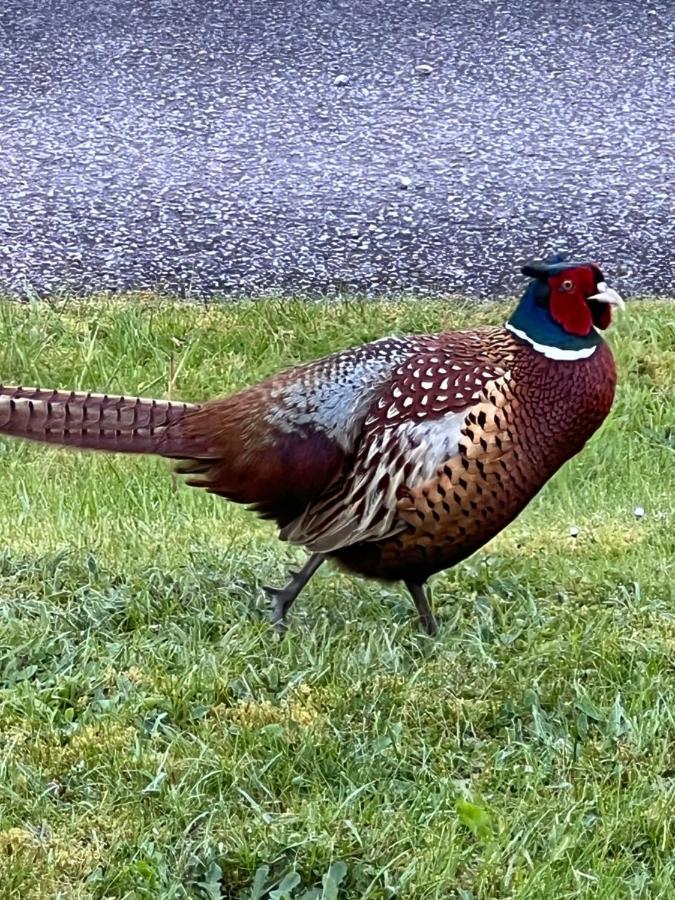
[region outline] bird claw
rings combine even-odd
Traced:
[[[424,632],[431,637],[436,635],[439,629],[437,621],[432,613],[429,617],[420,617],[420,623],[421,627]]]
[[[277,588],[270,586],[263,586],[263,589],[267,596],[270,602],[272,614],[272,621],[276,630],[280,637],[284,635],[287,629],[285,618],[287,609],[289,604],[293,599],[293,595],[285,588]]]
[[[262,587],[270,601],[272,613],[272,621],[280,638],[284,635],[287,629],[286,622],[286,615],[304,587],[325,558],[322,554],[313,554],[305,564],[300,571],[290,571],[290,581],[283,587],[279,588],[268,586]]]

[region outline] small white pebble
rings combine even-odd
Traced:
[[[579,535],[579,528],[575,526],[571,526],[569,531],[570,537],[575,538]]]
[[[636,506],[634,510],[634,515],[636,518],[640,518],[644,517],[645,513],[645,512],[644,508],[640,506]]]

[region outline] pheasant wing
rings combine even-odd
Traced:
[[[509,377],[506,369],[491,360],[478,339],[460,333],[427,341],[400,366],[372,403],[364,420],[361,436],[353,463],[347,476],[334,484],[322,496],[282,530],[281,537],[294,543],[303,544],[314,552],[329,552],[363,541],[378,541],[407,528],[406,508],[411,506],[410,492],[437,476],[438,468],[457,455],[473,408],[485,400],[495,380]]]
[[[368,411],[379,392],[414,349],[414,338],[386,338],[302,365],[224,399],[206,404],[176,424],[183,443],[199,448],[199,453],[183,457],[178,471],[191,477],[189,483],[238,502],[250,504],[265,517],[274,518],[283,526],[298,516],[350,467]]]

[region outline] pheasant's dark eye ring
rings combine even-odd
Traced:
[[[572,290],[574,286],[573,280],[567,279],[562,282],[561,286],[563,290],[568,291]]]

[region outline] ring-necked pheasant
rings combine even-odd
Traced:
[[[611,307],[624,305],[618,294],[607,286],[598,265],[558,258],[525,266],[522,272],[533,279],[505,327],[383,339],[300,366],[222,399],[200,405],[82,393],[0,386],[0,432],[34,440],[105,451],[157,454],[180,460],[179,471],[190,476],[189,483],[249,506],[263,516],[277,521],[282,539],[305,546],[312,556],[284,589],[268,589],[274,601],[274,621],[283,631],[287,611],[326,557],[363,576],[406,582],[426,631],[433,634],[437,626],[423,586],[430,576],[466,558],[509,524],[561,465],[579,451],[609,413],[615,391],[615,369],[611,351],[598,333],[611,322]]]

